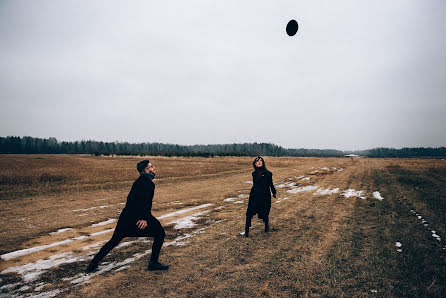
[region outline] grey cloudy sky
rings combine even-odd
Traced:
[[[388,1],[198,1],[0,1],[0,136],[10,135],[44,137],[55,137],[60,140],[86,140],[204,144],[243,142],[270,142],[290,148],[366,149],[381,146],[395,147],[414,146],[446,146],[446,1],[410,0]],[[295,37],[286,36],[285,27],[290,18],[299,21],[299,31]]]

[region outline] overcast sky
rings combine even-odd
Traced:
[[[204,144],[252,142],[270,142],[289,148],[364,149],[378,147],[446,146],[446,1],[412,0],[390,1],[239,1],[197,1],[8,1],[0,0],[0,136],[55,137],[60,140],[87,140]],[[299,22],[299,32],[290,38],[284,29],[291,18]]]

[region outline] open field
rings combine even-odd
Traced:
[[[271,231],[264,234],[262,222],[254,217],[250,237],[243,237],[245,214],[249,192],[253,157],[186,158],[149,157],[157,172],[155,196],[152,211],[165,227],[167,237],[159,260],[171,266],[168,272],[150,272],[146,270],[152,239],[127,238],[104,259],[97,272],[87,275],[83,271],[92,257],[110,237],[131,185],[137,177],[136,164],[142,157],[104,157],[57,155],[0,155],[0,296],[112,296],[151,296],[156,297],[213,296],[397,296],[446,296],[446,161],[437,159],[406,159],[282,158],[266,157],[266,165],[272,172],[278,195],[273,201],[270,217]]]

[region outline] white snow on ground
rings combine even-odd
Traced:
[[[184,204],[182,202],[178,201],[174,201],[169,204]]]
[[[101,246],[106,240],[90,244],[80,248],[83,251],[89,251],[84,255],[79,255],[79,252],[66,252],[52,255],[47,258],[38,260],[33,262],[18,266],[10,267],[2,271],[2,274],[14,272],[21,275],[25,282],[34,281],[42,274],[51,269],[61,265],[75,262],[84,261],[96,252],[90,248]],[[72,284],[75,284],[87,281],[92,277],[107,271],[116,270],[118,271],[126,269],[128,264],[150,253],[150,249],[142,253],[133,255],[132,257],[117,263],[104,263],[97,272],[87,275],[82,273],[72,277],[64,278],[65,281],[71,281]],[[68,243],[74,241],[88,238],[89,236],[80,236],[46,245],[18,251],[3,255],[8,259],[23,255],[51,247]],[[170,222],[176,224],[175,228],[191,227],[195,225],[192,221],[199,216],[210,212],[210,210],[205,210],[186,217],[181,219]],[[177,237],[174,241],[164,243],[164,246],[177,245],[184,245],[188,243],[182,240],[192,237],[196,234],[204,232],[205,228],[201,228],[192,232],[192,233]],[[60,289],[36,294],[32,297],[51,297],[64,291]],[[144,239],[124,242],[116,247],[119,248],[130,245],[135,242],[150,242],[150,240]],[[192,210],[209,206],[213,204],[205,204],[200,206],[194,207],[187,210],[181,210],[180,214]],[[44,283],[37,283],[35,287],[34,291],[41,291],[45,285]],[[115,229],[110,229],[91,234],[90,236],[102,234],[113,231]],[[2,286],[1,289],[18,287],[21,283]],[[15,295],[24,290],[23,287],[12,291]],[[178,212],[168,214],[168,217],[179,213]]]
[[[291,187],[295,186],[297,184],[294,182],[287,182],[276,186],[276,188],[280,188]]]
[[[291,193],[297,193],[305,191],[310,191],[315,190],[319,188],[319,186],[314,186],[311,185],[307,186],[297,187],[286,191],[286,192]]]
[[[74,262],[81,261],[85,258],[81,257],[75,257],[72,252],[66,252],[49,256],[47,259],[41,259],[34,262],[29,263],[22,265],[7,268],[1,272],[2,274],[11,273],[15,273],[20,274],[25,282],[33,281],[49,269],[56,267],[62,264],[72,263]]]
[[[92,207],[84,209],[77,209],[71,211],[75,212],[80,212],[92,210],[99,208],[95,206],[96,207]]]
[[[111,228],[109,229],[97,232],[91,234],[90,236],[95,236],[107,233],[114,231],[114,228]]]
[[[321,188],[317,190],[313,195],[330,195],[336,193],[338,193],[340,189],[339,188],[331,189],[330,188],[324,189]]]
[[[251,181],[245,181],[242,183],[253,184],[253,182]]]
[[[237,200],[237,198],[235,197],[230,197],[223,200],[223,201],[227,202],[231,202]]]
[[[284,200],[288,200],[290,198],[286,197],[283,197],[285,198],[278,198],[275,202],[275,203],[279,203]]]
[[[327,167],[323,167],[319,169],[327,171],[331,170]]]
[[[66,232],[67,231],[74,230],[71,228],[64,228],[60,229],[54,232],[49,233],[50,235],[54,235]]]
[[[247,194],[241,194],[236,197],[230,197],[223,200],[223,201],[228,202],[232,202],[238,200],[242,198],[246,198],[250,196]]]
[[[305,177],[303,178],[300,179],[302,180],[308,181],[312,178],[309,177]]]
[[[178,229],[191,228],[195,226],[196,225],[193,221],[197,219],[198,219],[199,216],[206,214],[210,212],[209,210],[205,210],[205,211],[198,212],[189,216],[186,216],[172,221],[167,223],[167,225],[171,224],[175,224],[174,229]]]
[[[135,254],[131,257],[124,260],[120,262],[112,262],[108,264],[99,266],[98,270],[94,272],[89,274],[81,273],[72,277],[67,278],[63,278],[64,281],[69,281],[73,284],[82,284],[87,282],[93,277],[109,271],[116,270],[125,266],[151,253],[151,249],[149,249],[144,252]],[[197,230],[190,234],[185,234],[187,235],[177,237],[172,241],[164,243],[163,247],[174,245],[180,245],[184,243],[183,240],[192,237],[197,234],[203,233],[205,229],[203,228]]]
[[[434,237],[437,241],[441,242],[441,239],[439,235],[435,233],[437,232],[433,230],[430,232],[432,233],[432,237]]]
[[[373,192],[373,196],[374,198],[379,200],[382,201],[384,199],[380,194],[378,191],[374,191],[376,192]]]
[[[91,225],[91,227],[94,227],[101,226],[116,222],[118,220],[116,219],[108,219],[108,220],[94,224]]]
[[[346,198],[353,197],[359,197],[363,196],[364,192],[362,191],[357,191],[353,189],[349,189],[344,191],[343,191],[342,195]]]
[[[245,203],[242,201],[238,201],[234,202],[234,204],[236,204]]]
[[[0,256],[5,261],[9,260],[26,255],[53,247],[73,242],[73,241],[87,238],[87,236],[81,236],[73,238],[72,238],[61,241],[55,242],[50,244],[38,246],[30,248],[15,251],[4,254]]]
[[[162,219],[184,213],[191,211],[208,207],[214,205],[209,203],[207,204],[205,204],[194,207],[188,208],[173,212],[157,217],[158,219]]]

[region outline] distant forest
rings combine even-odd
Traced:
[[[268,143],[217,144],[213,145],[181,145],[157,143],[104,142],[88,140],[89,141],[60,142],[55,138],[41,138],[9,136],[7,137],[0,137],[0,154],[81,154],[104,155],[152,155],[175,156],[200,156],[204,157],[221,156],[255,156],[259,155],[270,156],[320,157],[339,157],[349,154],[356,154],[361,156],[374,157],[446,157],[446,147],[432,148],[418,147],[420,148],[404,148],[400,149],[388,148],[377,148],[368,150],[356,151],[343,151],[331,149],[288,149],[283,147]]]

